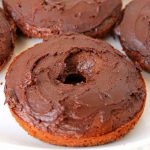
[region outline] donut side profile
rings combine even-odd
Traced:
[[[146,90],[144,81],[138,68],[122,54],[103,41],[93,39],[84,35],[72,34],[67,34],[65,35],[59,35],[51,37],[49,40],[35,46],[17,56],[9,68],[6,77],[5,91],[6,101],[12,114],[20,125],[31,135],[45,142],[58,145],[71,146],[90,146],[108,143],[117,140],[126,134],[135,126],[143,112],[146,98]]]
[[[150,30],[149,26],[150,10],[150,0],[133,0],[127,5],[124,11],[124,16],[120,24],[116,29],[115,31],[117,36],[119,37],[121,44],[124,50],[127,54],[132,60],[140,65],[142,69],[148,71],[146,72],[150,72]]]
[[[44,38],[49,36],[68,32],[72,32],[83,33],[90,36],[95,37],[104,37],[113,27],[117,21],[120,16],[121,12],[122,4],[121,0],[112,0],[114,1],[109,0],[101,1],[103,0],[98,1],[92,0],[68,0],[70,1],[62,0],[48,0],[50,1],[44,0],[34,0],[30,1],[26,0],[3,0],[3,6],[5,11],[15,22],[19,28],[23,33],[29,37]]]
[[[6,16],[5,15],[2,9],[0,7],[0,46],[1,44],[0,49],[0,71],[2,70],[5,65],[11,57],[11,56],[13,52],[15,41],[15,26],[13,22],[13,21]]]

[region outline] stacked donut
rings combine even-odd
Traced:
[[[3,0],[3,5],[4,11],[0,10],[0,17],[3,23],[0,26],[1,38],[0,65],[4,65],[12,53],[15,41],[15,32],[17,27],[24,35],[34,38],[41,38],[45,41],[23,52],[14,59],[7,71],[5,89],[6,101],[12,114],[20,125],[31,135],[45,142],[58,145],[71,146],[90,146],[108,143],[117,140],[128,133],[135,125],[138,121],[143,113],[146,99],[146,89],[144,80],[141,74],[141,67],[150,72],[149,21],[150,12],[149,9],[150,0],[133,0],[122,12],[122,0],[39,0]],[[108,44],[99,38],[107,36],[113,29],[120,40],[123,48],[131,60]]]

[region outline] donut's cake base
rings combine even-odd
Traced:
[[[143,58],[142,56],[138,51],[130,50],[125,47],[120,37],[119,40],[121,44],[121,45],[123,48],[123,49],[128,56],[134,63],[139,65],[141,68],[142,69],[150,73],[150,67],[148,63],[146,65],[145,60],[144,56]]]
[[[119,6],[113,13],[111,16],[106,19],[105,20],[102,24],[92,30],[89,31],[84,33],[85,35],[90,36],[96,38],[103,38],[107,35],[108,35],[115,25],[118,19],[119,21],[121,15],[122,15],[121,11],[119,14],[119,8],[120,10]]]
[[[131,120],[127,123],[122,126],[116,130],[107,134],[105,134],[101,136],[86,138],[87,137],[82,138],[82,137],[78,139],[76,138],[69,138],[61,136],[55,136],[46,132],[39,130],[33,126],[31,126],[20,118],[20,117],[16,116],[18,115],[10,109],[13,116],[22,128],[26,130],[28,133],[30,135],[40,140],[51,144],[58,145],[67,146],[78,147],[89,146],[93,146],[101,144],[104,144],[115,141],[119,139],[129,132],[132,128],[133,129],[136,124],[140,118],[144,110],[144,104],[143,107],[140,112],[138,112],[136,116]]]
[[[3,67],[4,68],[11,58],[13,54],[13,50],[7,59],[6,59],[0,67],[0,71],[2,71]]]
[[[49,36],[68,32],[83,33],[90,36],[98,38],[104,37],[108,32],[112,29],[119,18],[121,13],[121,9],[122,5],[121,0],[115,0],[112,4],[112,2],[107,0],[103,2],[103,1],[98,2],[90,0],[88,0],[86,4],[85,1],[76,1],[78,2],[70,1],[71,2],[63,1],[53,2],[53,1],[44,3],[39,7],[39,5],[37,5],[37,12],[33,5],[34,2],[30,4],[26,5],[24,5],[25,1],[13,1],[9,2],[8,0],[3,0],[3,4],[5,12],[11,17],[13,18],[19,28],[25,35],[29,37],[40,38],[46,38]],[[29,6],[33,9],[33,14],[29,11],[30,16],[26,18],[26,14],[24,13]],[[57,11],[53,14],[54,18],[49,16],[51,16],[52,15],[48,15],[49,14],[53,13],[53,9],[56,9]],[[91,5],[89,10],[85,10],[87,9],[86,5]],[[62,12],[61,14],[59,8],[58,9],[56,8],[61,6]],[[46,10],[47,11],[47,17],[45,15],[45,11],[44,13],[42,12]],[[97,4],[97,6],[93,8],[93,4]],[[77,8],[79,12],[76,15],[76,10]],[[97,20],[98,23],[94,25],[94,22]],[[61,16],[59,20],[55,19],[60,16]],[[31,22],[29,21],[29,17],[31,17],[30,20],[34,20]],[[69,10],[71,9],[72,10],[71,15],[69,11]],[[55,15],[59,11],[59,16]],[[66,13],[68,17],[62,15]],[[41,11],[41,14],[38,14],[38,11]],[[91,22],[90,18],[94,18]],[[76,20],[76,18],[79,18],[80,20]],[[37,20],[37,16],[41,16],[38,18]],[[57,22],[53,24],[52,23],[52,22]],[[21,18],[19,14],[21,14]],[[72,16],[75,15],[75,17]],[[50,9],[51,11],[48,10]],[[32,16],[35,15],[34,17]],[[68,19],[63,19],[66,18]],[[69,22],[68,20],[69,17]],[[43,23],[46,22],[45,24]],[[92,21],[92,26],[91,24]]]
[[[16,37],[15,30],[16,32],[16,27],[12,19],[7,16],[6,17],[4,12],[0,7],[0,18],[1,22],[0,29],[0,36],[1,34],[0,41],[0,46],[1,44],[0,49],[0,71],[1,71],[10,59],[13,53]]]
[[[74,34],[70,34],[51,37],[49,40],[35,46],[29,50],[25,51],[15,58],[8,70],[6,77],[5,93],[6,95],[6,103],[8,103],[10,110],[12,114],[20,125],[31,135],[41,140],[52,144],[68,146],[91,146],[108,143],[116,140],[128,133],[130,129],[132,129],[138,121],[143,112],[146,99],[146,93],[145,84],[139,69],[123,55],[105,42],[100,40],[96,40],[82,35]],[[49,74],[43,74],[43,68],[50,69]],[[50,93],[50,96],[44,97],[43,92]],[[32,85],[38,92],[31,90]],[[28,74],[28,69],[32,73]],[[42,86],[41,83],[47,83]],[[101,90],[96,93],[97,89]],[[88,67],[92,65],[92,69]],[[48,77],[49,80],[44,81]],[[55,87],[56,91],[52,91]],[[22,68],[18,69],[20,65]],[[23,80],[22,77],[26,77]],[[102,90],[104,94],[101,94]],[[37,93],[35,97],[33,95]],[[105,66],[101,68],[100,66]]]
[[[123,17],[120,24],[115,30],[116,35],[119,37],[121,45],[122,45],[123,49],[133,62],[138,63],[140,67],[144,70],[148,72],[150,72],[150,31],[149,25],[150,11],[149,7],[150,3],[150,0],[133,0],[128,4],[124,10]],[[137,10],[134,12],[133,14],[133,10]]]
[[[119,14],[118,11],[115,11],[115,12],[112,16],[107,18],[102,24],[95,28],[89,31],[82,33],[88,36],[90,36],[96,38],[103,38],[110,33],[111,30],[114,26],[116,22],[120,16],[120,12]],[[50,36],[52,36],[55,34],[53,33],[48,29],[37,28],[28,24],[18,24],[19,29],[28,37],[30,38],[34,37],[32,38],[46,38]]]

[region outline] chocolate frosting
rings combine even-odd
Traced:
[[[28,123],[44,131],[54,134],[77,137],[84,136],[92,136],[101,135],[113,131],[129,121],[143,108],[146,94],[145,90],[145,86],[139,70],[118,51],[114,49],[104,41],[91,39],[91,38],[81,35],[67,34],[69,35],[53,36],[47,41],[44,42],[33,47],[19,55],[12,64],[6,76],[6,83],[5,87],[6,101],[11,109],[21,118]]]
[[[10,22],[8,20],[4,14],[4,13],[2,9],[0,9],[0,66],[2,66],[7,60],[10,56],[13,50],[14,44],[14,36]]]
[[[51,32],[52,34],[56,34],[64,32],[86,32],[95,28],[101,24],[105,20],[110,17],[115,9],[119,7],[121,11],[121,8],[122,4],[121,0],[67,0],[16,0],[3,0],[3,1],[9,12],[18,25],[19,26],[25,25],[27,28],[31,26],[37,30],[44,32]]]
[[[121,39],[121,43],[123,44],[124,48],[128,50],[127,54],[131,54],[132,53],[136,55],[131,56],[134,60],[140,62],[138,63],[143,64],[144,68],[150,72],[150,0],[135,0],[128,4],[124,12],[124,16],[122,21],[120,25],[116,30],[117,35],[119,35]]]

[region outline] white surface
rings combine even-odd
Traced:
[[[1,94],[0,101],[0,149],[22,149],[74,149],[72,148],[68,148],[55,146],[43,143],[29,136],[16,122],[11,115],[7,107],[8,106],[4,106],[5,97],[3,92],[4,84],[4,79],[6,71],[8,64],[0,74],[0,82],[3,82],[3,85],[0,85],[0,96]],[[144,113],[138,124],[136,126],[130,133],[120,140],[116,142],[106,145],[86,148],[77,148],[79,149],[88,149],[86,150],[95,149],[103,150],[114,149],[122,149],[130,150],[128,149],[142,150],[140,149],[145,150],[150,149],[149,144],[150,146],[150,121],[149,117],[150,113],[150,74],[143,72],[143,75],[147,85],[147,89],[148,93],[147,97],[147,101]],[[19,37],[16,45],[15,52],[14,56],[19,54],[22,51],[30,47],[39,42],[41,42],[41,40],[33,39],[28,39],[24,37]],[[116,48],[120,50],[121,50],[121,47],[118,41],[113,39],[114,38],[110,37],[106,40],[110,43]]]

